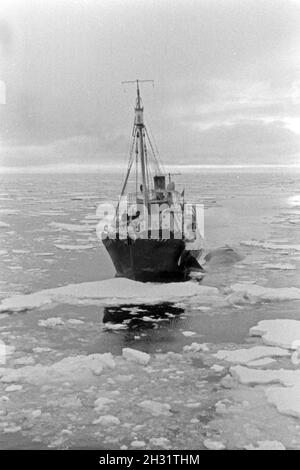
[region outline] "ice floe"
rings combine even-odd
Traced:
[[[190,337],[196,335],[196,333],[192,331],[183,331],[182,334],[187,337]]]
[[[15,369],[15,368],[4,367],[0,368],[0,382],[8,383],[23,382],[29,383],[37,385],[51,383],[68,381],[72,383],[77,382],[86,382],[90,380],[102,370],[108,368],[115,368],[115,363],[111,353],[105,353],[103,354],[80,355],[67,357],[51,365],[47,366],[39,364],[31,366],[26,366]]]
[[[171,445],[170,440],[164,437],[160,437],[158,438],[151,438],[150,440],[150,444],[155,448],[169,449]]]
[[[136,449],[140,449],[146,446],[146,443],[143,441],[136,440],[132,441],[130,445],[131,445],[132,448]]]
[[[95,228],[90,226],[91,225],[84,224],[86,225],[80,225],[64,223],[55,222],[51,222],[49,225],[49,226],[57,229],[69,231],[74,232],[88,232],[95,231]]]
[[[225,368],[223,368],[225,367],[218,364],[215,364],[209,368],[215,372],[219,373],[224,371]]]
[[[299,347],[300,335],[300,321],[287,319],[277,319],[275,320],[265,320],[261,321],[255,326],[250,329],[250,335],[255,336],[259,336],[266,345],[277,346],[284,348],[291,349],[296,349]]]
[[[209,350],[209,348],[206,343],[196,343],[194,342],[190,345],[186,345],[183,347],[183,351],[186,352],[197,352],[201,351],[204,352],[208,352]]]
[[[300,195],[295,195],[290,197],[289,196],[288,203],[289,205],[295,207],[300,207]]]
[[[234,351],[224,350],[218,351],[214,356],[222,360],[239,364],[230,367],[230,373],[233,380],[245,386],[259,386],[263,391],[267,400],[271,405],[275,406],[279,413],[293,417],[300,418],[300,369],[295,369],[294,365],[299,363],[298,353],[299,349],[300,321],[294,320],[279,319],[277,320],[263,320],[249,330],[252,336],[259,336],[265,344],[270,346],[256,346],[245,349],[233,350]],[[291,369],[276,368],[270,369],[261,369],[257,368],[270,365],[270,361],[275,362],[273,358],[283,358],[286,356],[290,356],[293,349],[297,350],[293,354],[297,354],[297,361],[293,360],[292,354],[290,363]],[[229,388],[233,388],[237,385],[229,382]]]
[[[256,346],[245,349],[227,350],[221,350],[217,352],[214,356],[218,359],[233,363],[242,364],[246,364],[250,362],[258,359],[274,357],[283,357],[290,356],[290,353],[284,349],[277,347],[259,346]]]
[[[38,325],[42,327],[51,328],[53,328],[57,326],[64,325],[64,321],[59,317],[52,317],[45,320],[39,320]]]
[[[205,439],[203,443],[204,446],[209,450],[224,450],[226,447],[222,442],[218,441],[211,440],[209,439]]]
[[[283,386],[279,387],[277,386],[264,388],[264,391],[268,402],[276,407],[280,413],[300,418],[300,370],[278,369],[270,370],[266,370],[249,369],[248,367],[240,366],[235,366],[230,369],[231,375],[244,385],[265,385],[279,384]]]
[[[154,416],[166,415],[166,416],[170,415],[171,408],[169,404],[159,402],[150,400],[144,400],[143,402],[139,403],[139,406]]]
[[[241,244],[245,246],[250,246],[266,249],[273,250],[296,251],[300,251],[300,245],[298,244],[278,244],[267,242],[260,241],[256,240],[245,240],[247,241],[242,241]]]
[[[5,392],[10,392],[21,391],[23,387],[21,386],[23,385],[10,385],[5,388]]]
[[[80,325],[84,324],[84,321],[83,321],[79,319],[68,319],[67,322],[68,324],[73,325]]]
[[[199,303],[212,303],[221,299],[218,289],[213,287],[201,286],[191,281],[189,282],[162,284],[146,283],[138,282],[123,278],[114,278],[109,280],[89,282],[73,284],[51,289],[46,289],[32,294],[24,295],[17,295],[9,298],[3,299],[0,305],[0,312],[19,312],[41,307],[53,303],[63,303],[76,304],[81,303],[93,305],[108,305],[112,304],[116,305],[129,304],[153,304],[181,299],[186,299],[195,298],[199,299]]]
[[[101,416],[95,420],[93,422],[94,425],[99,424],[103,426],[109,426],[116,425],[120,425],[120,420],[116,417],[112,415],[104,415],[102,416]]]
[[[0,213],[6,215],[15,215],[19,213],[19,211],[14,209],[0,208]]]
[[[114,400],[110,398],[106,397],[98,397],[100,398],[96,399],[94,404],[95,406],[95,411],[98,412],[102,411],[103,409],[113,403],[114,403]]]
[[[238,283],[231,286],[229,290],[229,295],[227,298],[228,301],[233,302],[250,302],[255,303],[261,301],[265,302],[272,301],[300,300],[300,288],[292,287],[273,288],[269,287],[264,287],[256,284],[244,283]]]
[[[263,264],[262,267],[263,269],[278,270],[295,270],[296,268],[296,266],[292,264],[276,264],[266,263],[268,264]]]
[[[144,352],[137,350],[129,348],[123,348],[122,353],[123,357],[128,360],[135,362],[139,364],[146,365],[149,363],[150,359],[150,355]]]
[[[274,405],[280,413],[292,416],[300,419],[300,378],[295,386],[286,388],[282,387],[276,387],[268,388],[265,392],[268,402]]]
[[[73,245],[58,244],[54,244],[55,247],[62,250],[73,251],[78,251],[91,249],[96,247],[95,246],[91,244]]]
[[[266,358],[258,359],[254,360],[247,363],[247,366],[250,367],[264,367],[273,363],[276,363],[276,360],[271,358],[272,357],[264,357]]]
[[[252,444],[248,445],[244,447],[247,450],[286,450],[285,446],[280,442],[278,441],[258,441],[256,446],[255,446]]]
[[[125,323],[116,323],[108,322],[104,324],[103,327],[104,330],[116,331],[121,330],[128,329],[128,325]]]
[[[0,228],[8,228],[11,226],[9,224],[2,221],[0,221]]]
[[[280,384],[287,387],[292,387],[300,385],[300,370],[278,369],[268,369],[260,370],[254,369],[239,365],[230,367],[230,372],[233,377],[237,379],[241,383],[245,385],[257,385]]]

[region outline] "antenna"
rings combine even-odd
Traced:
[[[153,85],[154,87],[154,80],[152,80],[148,79],[144,80],[137,79],[135,80],[122,81],[121,84],[137,83],[137,86],[139,82],[140,83],[151,82]]]
[[[139,97],[139,83],[152,83],[153,89],[154,87],[154,80],[150,80],[148,79],[144,80],[137,79],[135,80],[122,81],[121,83],[122,85],[129,84],[131,84],[136,83],[137,87],[137,93]]]

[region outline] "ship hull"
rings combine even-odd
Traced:
[[[164,239],[160,240],[146,239],[140,239],[132,240],[131,238],[123,239],[114,239],[107,237],[102,240],[105,247],[111,258],[116,270],[116,277],[124,277],[135,280],[145,282],[164,282],[187,279],[188,273],[185,265],[180,262],[182,256],[185,250],[185,245],[182,239]]]

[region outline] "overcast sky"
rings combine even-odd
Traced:
[[[77,163],[81,164],[126,164],[132,126],[135,91],[131,85],[124,90],[119,82],[137,78],[155,80],[155,87],[145,84],[142,89],[146,121],[155,137],[161,156],[166,163],[191,164],[300,164],[300,1],[292,0],[19,0],[0,0],[0,44],[1,48],[0,79],[6,83],[6,105],[0,105],[0,130],[1,134],[0,165],[12,167]]]

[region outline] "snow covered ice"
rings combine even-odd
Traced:
[[[254,181],[249,175],[225,175],[219,175],[218,185],[207,173],[202,181],[206,204],[206,253],[216,253],[205,264],[205,277],[184,283],[146,284],[114,277],[114,271],[96,235],[96,205],[107,183],[90,174],[84,182],[79,178],[59,177],[47,182],[28,176],[20,182],[6,182],[15,201],[2,201],[1,221],[8,225],[1,227],[1,264],[4,274],[0,281],[0,333],[6,352],[0,366],[0,435],[5,444],[12,438],[18,447],[22,447],[22,439],[50,448],[75,448],[81,445],[109,449],[254,449],[273,448],[300,449],[299,383],[300,295],[299,222],[295,206],[288,205],[288,191],[278,194],[273,181],[282,182],[281,175],[255,180],[260,192],[249,197],[249,187]],[[200,175],[188,175],[196,201]],[[247,203],[247,214],[236,209]],[[256,213],[263,198],[264,208]],[[216,203],[211,202],[212,187]],[[108,184],[116,185],[114,176]],[[267,187],[271,198],[265,197]]]

